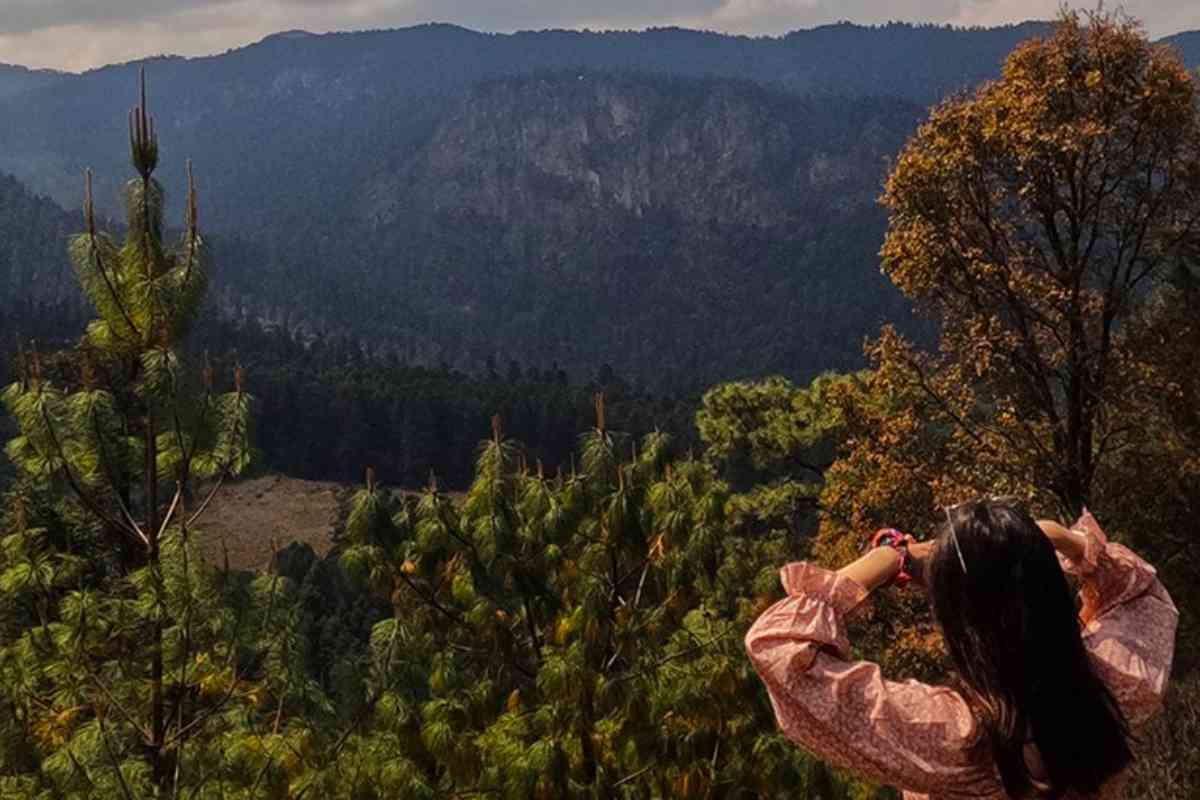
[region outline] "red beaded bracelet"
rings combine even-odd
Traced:
[[[912,579],[912,574],[908,571],[909,561],[909,555],[907,547],[909,543],[915,541],[913,537],[893,528],[885,528],[876,532],[871,541],[871,547],[876,548],[884,546],[894,549],[900,556],[900,567],[892,583],[903,589]]]

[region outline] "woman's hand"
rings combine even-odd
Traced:
[[[936,546],[936,542],[931,540],[923,542],[913,542],[908,545],[909,563],[909,571],[914,582],[923,587],[927,587],[928,566],[934,554]]]
[[[1038,520],[1037,524],[1050,540],[1057,551],[1064,556],[1073,560],[1081,559],[1084,554],[1086,543],[1086,537],[1070,530],[1053,520]]]

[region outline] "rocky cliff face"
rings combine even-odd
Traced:
[[[203,226],[213,235],[217,290],[224,313],[312,333],[349,333],[416,361],[478,367],[490,357],[589,371],[607,362],[666,391],[690,391],[723,379],[778,371],[801,379],[823,369],[859,366],[862,340],[881,320],[904,321],[908,310],[877,269],[883,218],[876,204],[888,156],[897,151],[924,111],[907,100],[828,95],[808,96],[738,78],[705,78],[576,68],[535,71],[477,82],[460,74],[457,87],[418,102],[411,93],[362,77],[375,50],[359,53],[348,67],[287,55],[314,42],[301,37],[270,40],[254,50],[206,61],[211,79],[193,84],[182,80],[198,63],[168,58],[151,65],[152,107],[159,116],[166,166],[194,157],[200,182]],[[0,169],[11,159],[28,172],[52,176],[61,197],[77,196],[82,159],[103,151],[96,190],[109,199],[126,175],[122,131],[69,124],[78,118],[122,121],[109,107],[121,84],[132,86],[128,68],[114,68],[39,96],[12,131],[1,130]],[[460,64],[427,49],[429,63]],[[180,184],[163,168],[168,195]],[[234,62],[254,56],[270,69]],[[91,85],[106,87],[106,98],[91,95]],[[449,31],[446,48],[466,34]],[[57,141],[36,133],[56,130]]]
[[[216,291],[223,314],[314,335],[349,332],[414,360],[477,367],[489,357],[588,370],[609,362],[665,391],[697,389],[717,380],[779,371],[801,379],[826,368],[851,368],[861,363],[861,341],[883,321],[904,321],[908,311],[877,268],[883,217],[875,202],[887,164],[924,112],[907,101],[829,96],[806,97],[742,80],[569,70],[490,80],[423,106],[416,122],[411,105],[347,98],[315,72],[275,72],[272,84],[280,94],[321,92],[329,101],[319,127],[308,112],[271,117],[292,157],[282,159],[267,137],[210,135],[204,146],[243,160],[232,174],[198,156],[204,224],[213,231]],[[200,108],[177,100],[163,116],[164,142],[179,128],[179,118]],[[349,127],[339,139],[325,138],[342,123]],[[199,120],[189,137],[210,130]]]
[[[383,225],[399,215],[466,209],[507,224],[532,219],[579,223],[607,213],[640,217],[652,211],[668,211],[684,222],[790,229],[790,236],[813,225],[815,215],[823,217],[875,202],[887,156],[897,150],[918,119],[920,109],[900,102],[800,98],[738,81],[649,80],[630,76],[571,73],[486,83],[470,91],[445,114],[426,143],[392,174],[378,179],[365,192],[364,214]]]
[[[776,371],[804,377],[821,368],[849,368],[861,362],[861,341],[884,320],[908,318],[898,295],[879,273],[877,256],[884,221],[876,202],[888,164],[924,111],[905,101],[834,97],[808,98],[741,81],[575,71],[491,81],[471,88],[437,115],[427,134],[374,171],[357,195],[355,239],[393,257],[376,262],[362,283],[391,293],[392,318],[404,321],[391,340],[455,362],[498,351],[562,364],[615,362],[660,386],[695,387],[717,379]]]

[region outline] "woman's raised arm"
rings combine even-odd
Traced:
[[[754,667],[767,687],[779,725],[785,735],[821,759],[878,783],[945,797],[977,797],[994,795],[998,786],[990,769],[982,768],[974,750],[979,742],[979,728],[965,700],[954,690],[913,681],[887,681],[876,663],[852,659],[842,619],[867,599],[868,590],[859,580],[878,587],[896,575],[896,554],[880,549],[836,573],[807,563],[793,563],[782,568],[781,577],[787,597],[768,609],[753,625],[746,638],[746,648]]]
[[[1086,511],[1070,530],[1052,522],[1038,522],[1054,544],[1064,571],[1079,578],[1082,603],[1080,614],[1084,642],[1097,674],[1110,689],[1128,720],[1135,726],[1144,722],[1159,709],[1171,670],[1178,613],[1168,593],[1157,577],[1156,569],[1123,545],[1109,541],[1092,515]]]

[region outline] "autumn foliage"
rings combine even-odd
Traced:
[[[876,368],[865,391],[841,396],[847,427],[844,454],[828,471],[818,552],[832,563],[851,555],[864,532],[887,523],[927,534],[940,518],[939,508],[968,498],[999,494],[1022,496],[1038,514],[1071,519],[1085,506],[1095,509],[1112,531],[1133,541],[1183,579],[1189,541],[1172,533],[1194,518],[1198,392],[1195,305],[1188,302],[1189,262],[1200,244],[1200,129],[1195,82],[1172,51],[1150,45],[1137,24],[1117,15],[1068,13],[1050,37],[1025,43],[1008,58],[1001,79],[939,105],[898,157],[882,198],[891,215],[882,257],[886,274],[939,326],[939,348],[927,353],[888,328],[867,348]]]

